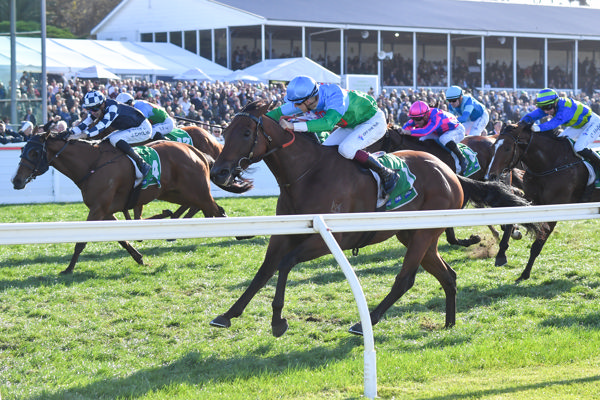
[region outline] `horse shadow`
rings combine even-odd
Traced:
[[[108,393],[115,397],[122,398],[139,398],[167,387],[176,387],[183,384],[195,387],[202,387],[213,382],[231,382],[241,378],[246,379],[268,375],[282,374],[291,369],[306,370],[318,370],[335,360],[348,358],[353,350],[362,345],[362,339],[355,337],[349,337],[340,341],[337,347],[316,346],[307,351],[291,351],[265,358],[264,354],[272,350],[273,344],[268,344],[258,347],[245,356],[226,358],[220,358],[216,355],[212,354],[207,357],[199,352],[191,352],[179,359],[169,364],[140,370],[126,377],[120,377],[108,379],[102,379],[84,386],[79,386],[51,393],[46,392],[29,398],[29,400],[58,400],[81,397],[83,393],[99,394]]]

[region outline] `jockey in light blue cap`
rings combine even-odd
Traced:
[[[449,104],[449,111],[457,117],[458,121],[464,125],[465,129],[466,135],[471,136],[479,136],[485,134],[487,125],[489,121],[489,114],[485,106],[473,97],[464,93],[461,87],[457,86],[450,86],[445,93],[445,97]]]

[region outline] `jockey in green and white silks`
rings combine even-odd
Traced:
[[[123,92],[116,97],[116,101],[130,105],[141,111],[150,122],[152,126],[153,139],[157,140],[162,139],[175,128],[175,122],[163,108],[149,102],[142,100],[135,100],[129,93]]]
[[[283,128],[301,132],[315,132],[333,131],[322,144],[326,146],[338,146],[339,154],[348,159],[353,159],[376,172],[380,176],[385,193],[390,193],[398,180],[398,174],[382,165],[377,158],[362,150],[380,139],[386,133],[387,123],[383,111],[379,109],[374,98],[362,92],[346,90],[335,84],[318,84],[311,78],[307,76],[298,76],[288,83],[284,104],[266,114],[278,121]],[[312,113],[317,117],[313,119],[292,123],[281,117]]]
[[[577,101],[571,98],[561,97],[552,89],[545,88],[538,93],[537,98],[537,109],[525,115],[521,120],[527,123],[532,123],[548,115],[553,117],[548,121],[531,127],[533,132],[552,130],[557,128],[562,125],[566,127],[559,135],[559,137],[567,137],[571,139],[575,142],[574,149],[577,153],[587,160],[598,170],[600,170],[600,160],[594,151],[590,148],[594,142],[600,135],[600,117],[591,110],[588,106]]]

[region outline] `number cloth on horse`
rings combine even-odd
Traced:
[[[136,165],[132,160],[136,169],[136,179],[134,185],[136,188],[141,182],[141,188],[144,189],[152,185],[156,185],[161,188],[160,178],[161,172],[161,166],[160,159],[156,150],[145,146],[137,146],[133,148],[137,154],[152,167],[145,176],[140,178],[137,172],[139,170]]]
[[[416,179],[415,175],[411,173],[406,162],[399,157],[393,154],[386,154],[381,152],[374,154],[383,165],[397,172],[400,178],[398,180],[394,188],[385,202],[386,211],[390,211],[396,209],[406,204],[415,199],[418,194],[413,185]],[[374,177],[378,178],[377,174],[373,173]],[[378,208],[382,206],[382,205],[378,203]]]
[[[479,171],[480,171],[481,167],[477,157],[477,153],[470,148],[466,145],[462,143],[458,143],[457,146],[465,158],[467,162],[467,166],[462,176],[468,177]],[[456,165],[456,171],[460,171],[460,163],[458,159],[454,153],[450,153],[455,161]]]
[[[193,145],[193,141],[190,135],[185,131],[179,128],[174,128],[171,132],[164,136],[165,140],[170,140],[179,142],[184,143],[189,145]]]

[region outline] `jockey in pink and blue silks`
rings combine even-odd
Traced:
[[[339,146],[338,151],[344,158],[356,160],[364,166],[374,171],[380,176],[384,191],[390,194],[399,178],[396,172],[382,165],[376,157],[363,150],[381,138],[387,130],[387,125],[384,113],[378,107],[374,98],[362,92],[346,90],[335,84],[319,84],[313,79],[307,76],[298,76],[288,83],[283,105],[267,113],[268,116],[278,121],[283,128],[301,132],[316,132],[333,131],[322,144],[326,146]],[[283,116],[296,116],[303,115],[313,113],[316,118],[300,122],[290,122]]]
[[[456,117],[448,112],[435,108],[430,108],[424,101],[416,101],[411,106],[409,112],[409,119],[403,127],[410,135],[418,137],[420,141],[429,140],[433,140],[446,150],[455,154],[459,161],[461,169],[460,174],[464,173],[468,165],[466,159],[458,148],[457,143],[461,142],[465,136],[465,127],[458,121]]]
[[[486,127],[489,121],[489,114],[485,106],[468,94],[464,94],[462,88],[458,86],[451,86],[446,90],[445,95],[449,105],[449,111],[457,117],[458,121],[464,125],[466,136],[478,136],[485,135],[486,131]]]

